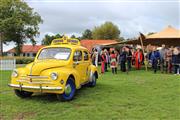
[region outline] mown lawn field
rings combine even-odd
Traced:
[[[154,74],[150,71],[146,72],[142,70],[138,71],[132,71],[128,74],[120,72],[116,75],[112,75],[111,72],[106,73],[100,76],[96,87],[94,88],[83,87],[82,89],[78,90],[76,95],[73,101],[67,102],[60,102],[57,100],[55,95],[49,95],[45,94],[41,95],[34,95],[30,98],[26,99],[21,99],[16,97],[12,89],[7,86],[9,81],[11,72],[9,71],[0,71],[0,120],[10,120],[14,119],[37,120],[119,120],[123,119],[128,120],[140,119],[145,120],[157,120],[161,119],[170,120],[180,119],[180,76],[161,74],[160,73]]]

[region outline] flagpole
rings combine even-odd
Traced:
[[[146,64],[147,61],[145,55],[145,53],[143,43],[141,33],[140,34],[140,40],[141,44],[144,57],[145,63],[145,68],[147,72],[147,62]]]

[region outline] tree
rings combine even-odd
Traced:
[[[148,36],[156,33],[157,32],[150,32],[146,35]]]
[[[46,34],[41,43],[43,45],[50,45],[53,39],[61,38],[64,37],[59,34],[53,35],[55,36],[51,36],[47,34]]]
[[[82,34],[81,40],[82,39],[92,39],[92,31],[88,29],[86,29]]]
[[[120,42],[125,40],[125,38],[123,37],[118,37],[120,38],[116,40]]]
[[[72,36],[71,34],[71,38],[75,38],[77,37],[73,34]]]
[[[29,40],[34,46],[36,43],[36,42],[34,38],[35,37],[39,34],[39,29],[38,25],[43,22],[40,15],[36,12],[34,12],[33,8],[29,7],[26,2],[25,2],[21,0],[1,0],[0,3],[0,28],[1,38],[0,36],[1,41],[0,42],[6,44],[11,41],[15,42],[16,46],[17,54],[18,56],[20,54],[22,45]],[[3,51],[1,47],[1,52]]]
[[[92,30],[92,35],[93,39],[118,39],[120,35],[120,31],[116,25],[115,25],[111,22],[106,22],[100,26],[96,27]]]

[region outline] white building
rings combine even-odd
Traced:
[[[40,51],[38,50],[44,46],[41,45],[33,45],[35,46],[31,45],[23,45],[22,48],[20,56],[31,57],[35,57],[37,52]],[[15,48],[13,48],[11,49],[6,52],[7,54],[7,56],[16,56],[17,55],[16,52]]]

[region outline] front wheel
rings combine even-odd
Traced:
[[[14,91],[17,96],[21,98],[23,98],[32,97],[30,96],[34,93],[32,92],[23,91],[15,89]]]
[[[74,81],[74,79],[73,78],[69,78],[66,83],[65,90],[64,88],[64,93],[62,94],[57,94],[57,96],[58,100],[63,101],[68,101],[72,100],[74,96],[76,91],[76,87]]]
[[[95,87],[96,85],[96,78],[95,73],[92,77],[92,79],[89,83],[90,88],[91,87]]]

